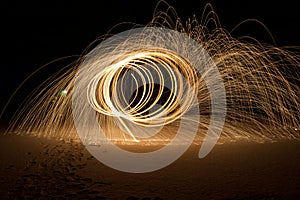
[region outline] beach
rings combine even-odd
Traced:
[[[1,159],[1,188],[0,193],[1,199],[133,199],[252,199],[298,199],[300,195],[300,141],[294,140],[285,140],[274,142],[259,143],[244,141],[230,142],[216,145],[212,151],[203,159],[198,158],[199,145],[192,145],[183,156],[169,166],[153,172],[137,174],[118,171],[104,165],[92,156],[80,142],[71,142],[27,136],[3,135],[0,137]]]

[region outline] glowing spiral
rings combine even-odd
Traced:
[[[137,124],[146,126],[160,126],[168,124],[180,118],[182,114],[188,110],[191,104],[197,89],[196,83],[198,79],[197,75],[188,63],[177,55],[160,49],[146,49],[136,52],[132,52],[119,62],[113,64],[106,68],[94,77],[88,87],[88,94],[91,106],[98,112],[105,115],[118,117],[122,117]],[[150,113],[146,114],[164,99],[165,99],[160,108]],[[136,93],[130,103],[128,94],[132,94],[133,90]],[[188,79],[188,84],[182,80],[182,76]],[[165,91],[165,86],[168,86],[170,92]],[[193,88],[183,88],[192,84]],[[183,102],[180,109],[179,106],[178,101]],[[162,113],[171,113],[167,117]],[[154,87],[158,84],[158,88]]]

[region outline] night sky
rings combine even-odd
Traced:
[[[152,19],[152,15],[157,1],[153,0],[137,1],[114,0],[104,1],[83,1],[80,3],[56,1],[49,1],[49,4],[44,1],[27,3],[29,1],[10,1],[7,3],[1,3],[1,50],[0,109],[1,110],[9,97],[22,81],[35,70],[41,66],[55,59],[72,55],[78,55],[95,39],[104,34],[114,25],[124,21],[146,24]],[[179,17],[184,21],[195,14],[199,18],[206,3],[211,2],[219,17],[223,28],[230,30],[237,24],[246,19],[254,18],[259,20],[267,26],[273,35],[276,41],[278,46],[300,46],[300,37],[299,22],[300,16],[299,11],[298,2],[293,0],[277,1],[271,1],[253,0],[249,1],[233,0],[220,1],[216,0],[211,1],[197,0],[185,0],[181,1],[169,0],[168,3],[175,7]],[[22,89],[21,93],[16,96],[17,100],[13,101],[12,107],[15,107],[21,101],[25,94],[32,90],[33,85],[38,83],[48,77],[49,75],[75,59],[67,59],[52,66],[33,79],[27,88]],[[265,31],[258,24],[250,23],[242,26],[238,31],[234,33],[234,36],[250,35],[259,39],[263,42],[269,43],[273,42]]]

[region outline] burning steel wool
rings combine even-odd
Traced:
[[[243,139],[262,142],[285,138],[299,138],[300,114],[300,95],[299,81],[300,59],[297,52],[286,49],[260,43],[256,41],[248,42],[233,38],[227,30],[221,28],[217,18],[208,14],[203,16],[200,22],[194,18],[185,24],[180,21],[172,7],[169,7],[167,12],[156,12],[152,21],[144,27],[136,26],[129,30],[113,36],[99,38],[96,42],[100,44],[85,54],[76,62],[50,77],[25,101],[11,125],[10,129],[19,133],[67,140],[80,138],[86,145],[100,145],[111,142],[117,145],[130,144],[151,145],[182,144],[201,143],[206,140],[212,143]]]

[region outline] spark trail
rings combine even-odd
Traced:
[[[107,137],[116,143],[145,142],[153,143],[162,141],[167,142],[173,138],[181,119],[187,122],[195,122],[198,118],[188,111],[198,108],[202,117],[196,123],[198,127],[197,135],[194,141],[197,143],[202,141],[210,124],[212,99],[209,93],[207,80],[212,86],[216,80],[216,76],[210,76],[211,68],[203,68],[201,75],[195,69],[203,66],[195,66],[175,51],[161,48],[160,43],[166,43],[189,57],[190,49],[170,35],[158,34],[154,31],[147,31],[147,36],[134,38],[129,37],[116,45],[106,46],[104,52],[96,48],[83,55],[72,65],[65,68],[48,79],[27,98],[10,127],[10,131],[15,131],[21,134],[27,134],[68,140],[78,138],[74,125],[72,109],[72,101],[76,79],[82,65],[91,72],[86,74],[86,88],[80,88],[80,93],[85,95]],[[167,12],[155,11],[153,19],[145,28],[161,28],[168,29],[182,33],[198,43],[208,54],[219,72],[223,82],[226,94],[226,118],[220,141],[237,140],[242,138],[253,141],[266,141],[287,138],[299,138],[300,120],[300,96],[299,81],[300,59],[297,51],[260,43],[255,40],[246,42],[235,38],[226,30],[222,28],[212,9],[208,4],[200,21],[194,18],[185,24],[180,21],[172,7],[168,7]],[[86,143],[97,143],[97,135],[86,135]],[[145,43],[147,39],[157,41],[157,47],[152,45],[148,48]],[[89,125],[89,119],[81,119],[83,124]],[[104,36],[94,42],[104,41],[108,38]],[[189,136],[184,134],[183,141]],[[128,95],[127,89],[131,91]]]

